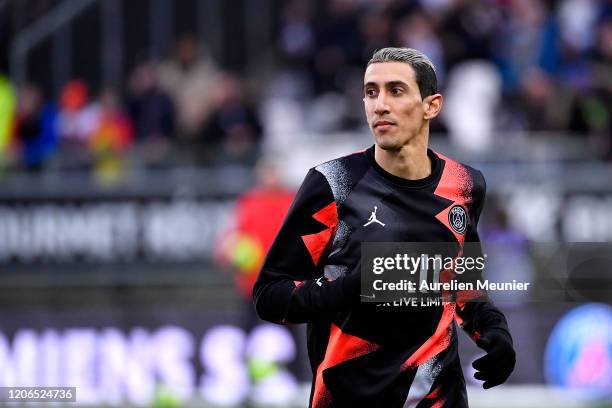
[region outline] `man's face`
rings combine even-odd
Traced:
[[[364,77],[364,102],[367,121],[375,139],[375,143],[384,150],[399,150],[413,138],[418,135],[426,124],[425,116],[426,102],[422,100],[416,80],[415,72],[409,64],[401,62],[386,62],[382,63],[374,63],[367,67]]]

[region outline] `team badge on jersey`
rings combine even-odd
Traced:
[[[450,210],[448,214],[448,220],[450,225],[457,234],[464,234],[466,230],[467,226],[468,219],[466,211],[463,206],[458,205],[454,205]]]

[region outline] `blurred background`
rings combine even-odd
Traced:
[[[442,116],[432,123],[431,146],[442,153],[484,171],[489,191],[479,231],[484,242],[499,246],[488,269],[492,280],[546,281],[546,257],[538,243],[612,242],[612,2],[601,0],[179,0],[0,0],[0,386],[77,386],[77,406],[143,406],[166,407],[255,406],[306,407],[311,377],[306,356],[304,327],[267,326],[253,314],[249,292],[263,258],[308,167],[368,147],[372,143],[362,106],[362,75],[373,50],[387,46],[409,46],[425,52],[436,65],[445,104]],[[612,407],[612,260],[576,271],[597,272],[602,290],[586,294],[568,290],[564,298],[546,301],[532,293],[498,300],[509,321],[518,354],[517,368],[507,385],[484,392],[472,377],[471,363],[480,353],[465,335],[459,340],[472,407]]]

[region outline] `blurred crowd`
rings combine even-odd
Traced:
[[[560,132],[576,134],[599,134],[609,142],[612,129],[612,2],[603,0],[437,0],[401,1],[332,0],[319,7],[313,2],[294,0],[288,3],[282,13],[279,36],[279,46],[284,64],[282,87],[272,90],[276,97],[307,101],[304,127],[320,132],[361,126],[363,122],[362,93],[362,70],[375,49],[390,45],[416,48],[428,55],[436,65],[439,85],[445,97],[442,119],[433,123],[433,131],[446,133],[458,144],[471,150],[484,149],[496,135],[520,132]]]
[[[445,103],[442,117],[432,124],[432,131],[447,135],[456,144],[470,150],[486,150],[494,138],[522,132],[559,132],[598,138],[610,158],[612,134],[612,0],[349,0],[311,1],[287,0],[278,11],[275,42],[270,47],[272,57],[259,66],[246,67],[240,75],[224,69],[206,53],[206,46],[190,35],[179,36],[172,55],[165,59],[143,59],[131,69],[122,89],[109,88],[74,79],[65,84],[58,96],[44,95],[39,84],[28,83],[16,88],[7,77],[0,77],[0,168],[38,170],[53,166],[64,168],[92,168],[111,179],[133,160],[151,166],[179,163],[206,165],[229,163],[253,164],[264,149],[289,135],[325,134],[365,129],[362,98],[362,72],[373,51],[384,46],[403,46],[421,49],[435,64]]]
[[[136,65],[127,79],[124,90],[102,87],[96,94],[85,81],[78,79],[71,80],[63,86],[57,100],[44,98],[40,87],[29,82],[15,92],[7,81],[0,85],[0,89],[12,103],[14,116],[6,126],[6,134],[0,146],[5,166],[39,170],[51,166],[67,169],[93,169],[98,174],[111,180],[122,172],[128,162],[136,161],[146,166],[160,166],[176,164],[210,165],[232,162],[252,164],[256,161],[262,132],[255,106],[247,99],[241,78],[219,68],[213,60],[201,52],[202,48],[193,35],[184,35],[177,42],[174,55],[165,61],[146,60]]]

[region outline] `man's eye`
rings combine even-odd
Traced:
[[[402,89],[397,87],[393,88],[392,87],[391,93],[395,95],[400,95],[398,94],[402,93]]]
[[[374,89],[370,89],[366,90],[365,94],[367,95],[365,96],[375,96],[376,93]]]

